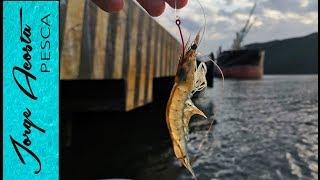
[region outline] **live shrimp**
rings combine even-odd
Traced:
[[[191,46],[192,47],[187,47],[187,51],[182,55],[178,65],[177,73],[176,73],[174,86],[173,87],[167,104],[166,113],[166,120],[170,135],[172,140],[173,148],[175,155],[179,160],[190,172],[194,178],[197,178],[195,174],[190,163],[190,159],[187,150],[186,145],[188,137],[188,129],[189,121],[192,116],[196,114],[206,117],[205,114],[194,105],[191,99],[192,95],[197,91],[201,91],[205,88],[207,83],[205,76],[206,71],[205,64],[201,63],[198,67],[196,62],[197,48],[199,44],[200,35],[198,34],[195,39]]]

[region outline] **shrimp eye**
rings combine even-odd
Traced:
[[[191,49],[196,50],[197,49],[197,45],[195,44],[194,43],[191,47]]]

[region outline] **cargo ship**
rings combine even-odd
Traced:
[[[242,47],[242,42],[249,32],[251,28],[255,21],[252,22],[252,16],[256,7],[256,4],[254,4],[253,8],[252,8],[248,19],[245,25],[241,30],[241,31],[236,33],[236,37],[230,50],[224,51],[220,47],[217,53],[217,63],[220,67],[225,77],[225,78],[246,79],[262,79],[264,72],[264,63],[265,51],[256,49],[247,49],[244,47]],[[220,73],[215,69],[215,74],[221,77]]]
[[[247,79],[260,79],[263,77],[264,71],[264,60],[265,52],[260,50],[231,50],[229,51],[225,51],[220,54],[217,61],[225,77],[226,78]],[[216,72],[217,75],[220,76],[220,72]]]

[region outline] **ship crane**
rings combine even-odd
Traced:
[[[256,8],[256,4],[255,2],[250,12],[249,18],[247,20],[245,26],[241,29],[242,30],[236,33],[236,37],[233,42],[232,49],[235,50],[240,50],[242,46],[242,43],[244,39],[247,35],[252,27],[254,23],[255,19],[252,22],[251,19],[253,14]]]

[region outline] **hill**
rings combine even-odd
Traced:
[[[314,33],[303,37],[272,41],[264,43],[257,43],[246,45],[246,48],[251,49],[263,49],[266,51],[265,64],[265,74],[318,74],[318,33]]]

